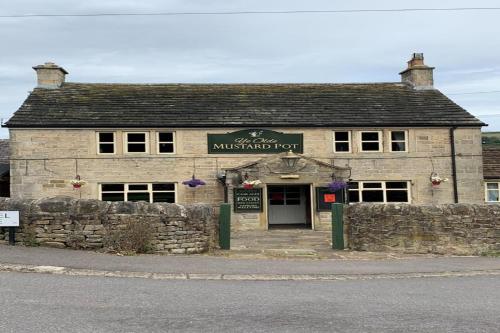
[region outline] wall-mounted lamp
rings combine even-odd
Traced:
[[[218,181],[224,185],[226,184],[226,172],[224,171],[219,171],[216,175]]]
[[[284,163],[287,167],[291,168],[295,167],[297,163],[300,159],[301,157],[295,154],[290,150],[282,157],[281,158]]]

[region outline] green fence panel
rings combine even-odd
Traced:
[[[333,203],[332,206],[332,249],[343,250],[344,248],[343,213],[343,204],[339,203]]]
[[[230,249],[230,229],[231,209],[231,205],[227,203],[223,203],[220,207],[219,224],[219,245],[221,249],[228,250]]]

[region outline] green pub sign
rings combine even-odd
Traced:
[[[252,189],[234,188],[234,212],[262,212],[262,189],[258,188],[259,189]]]
[[[290,151],[301,154],[303,153],[303,133],[284,133],[263,129],[248,129],[222,134],[208,134],[208,154],[266,154],[286,152]]]

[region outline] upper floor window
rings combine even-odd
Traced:
[[[158,132],[157,140],[158,144],[158,153],[161,154],[171,154],[175,153],[175,148],[174,144],[175,134],[174,132]]]
[[[486,182],[485,185],[485,198],[486,202],[500,202],[500,182]]]
[[[115,133],[113,132],[99,132],[97,133],[98,145],[98,154],[114,154],[115,152]]]
[[[407,132],[405,131],[390,131],[391,139],[391,151],[394,152],[407,152],[408,150],[407,136]]]
[[[157,202],[175,203],[176,192],[174,183],[111,183],[107,184],[101,184],[101,200],[106,201],[144,201],[152,203]]]
[[[362,181],[358,182],[350,182],[348,190],[349,202],[364,202],[387,203],[393,202],[406,203],[410,201],[408,181]]]
[[[351,152],[351,132],[349,131],[334,131],[333,134],[334,147],[334,152],[339,153],[347,153]]]
[[[125,136],[124,144],[126,153],[148,153],[148,132],[126,132],[124,136]]]
[[[359,134],[361,135],[360,140],[361,138],[361,151],[364,152],[378,152],[382,151],[381,132],[379,131],[363,131]]]

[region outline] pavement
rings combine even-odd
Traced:
[[[0,271],[45,273],[65,275],[122,277],[161,279],[245,280],[320,280],[393,278],[401,278],[447,276],[470,276],[485,275],[500,276],[500,258],[484,257],[464,257],[408,256],[401,258],[387,254],[385,258],[373,259],[370,253],[359,252],[350,254],[349,259],[320,259],[296,258],[292,259],[274,258],[246,258],[206,255],[175,256],[155,255],[118,256],[113,254],[65,249],[0,245]],[[346,254],[350,251],[340,251]]]

